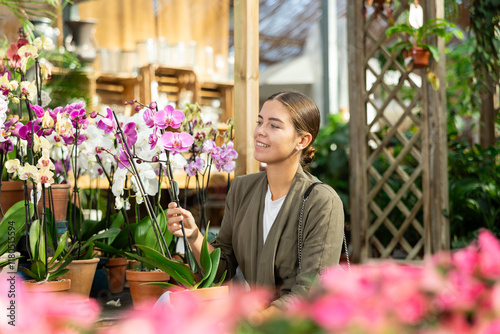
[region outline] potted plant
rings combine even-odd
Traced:
[[[392,52],[398,54],[402,51],[406,52],[405,58],[413,58],[413,68],[424,68],[428,66],[430,55],[437,62],[440,58],[440,52],[438,48],[425,42],[429,36],[436,36],[445,38],[445,42],[449,42],[453,36],[460,38],[464,37],[462,31],[456,27],[456,25],[444,19],[432,19],[423,23],[423,13],[416,12],[417,19],[409,16],[414,12],[410,11],[408,18],[405,22],[389,27],[386,31],[386,36],[390,37],[395,34],[400,34],[404,38],[392,47]],[[415,6],[415,4],[411,4],[410,7]]]
[[[143,285],[153,285],[165,288],[172,288],[173,292],[170,296],[170,300],[174,305],[177,298],[176,293],[190,293],[187,291],[194,291],[199,296],[205,295],[207,299],[212,299],[219,294],[227,293],[228,286],[221,286],[225,278],[226,273],[223,274],[221,279],[216,283],[215,280],[220,259],[220,249],[218,248],[209,253],[208,249],[207,232],[204,236],[202,248],[200,256],[201,274],[201,279],[196,281],[195,276],[190,268],[181,262],[170,259],[159,252],[149,247],[141,245],[136,245],[144,255],[142,256],[132,253],[127,253],[128,256],[152,267],[159,269],[173,278],[179,284],[174,284],[167,282],[151,282],[143,283]],[[207,292],[205,288],[217,288]]]

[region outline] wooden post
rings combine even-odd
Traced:
[[[236,148],[239,154],[235,175],[241,175],[258,171],[258,164],[253,157],[254,148],[253,141],[253,131],[256,123],[259,110],[259,32],[258,28],[259,20],[259,2],[256,0],[235,0],[234,5],[234,31],[235,53],[235,92],[234,96],[235,110],[235,120]]]
[[[426,233],[424,238],[425,244],[424,249],[427,254],[450,248],[449,221],[445,214],[449,211],[448,195],[447,146],[446,123],[445,61],[444,40],[440,38],[437,42],[437,46],[441,53],[440,61],[436,65],[434,69],[442,84],[438,91],[434,91],[427,81],[425,72],[422,72],[423,82],[422,118],[423,134],[422,140],[423,178],[424,208],[424,229]],[[437,18],[444,18],[444,0],[426,0],[424,4],[425,20]]]
[[[352,261],[358,262],[367,259],[369,246],[365,236],[368,226],[368,209],[367,196],[368,194],[366,161],[367,155],[367,134],[366,105],[364,101],[364,97],[366,89],[365,79],[363,21],[362,10],[363,2],[359,1],[348,1],[348,40],[350,41],[348,51],[348,66],[351,79],[349,82],[349,99],[351,120],[350,125],[350,186],[351,230],[351,240],[353,247]]]

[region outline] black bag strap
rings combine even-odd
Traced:
[[[303,196],[301,209],[299,217],[298,228],[298,261],[299,269],[301,269],[301,264],[303,241],[302,233],[303,223],[303,215],[305,204],[310,194],[316,185],[324,183],[322,182],[315,182],[308,187]],[[347,244],[346,236],[344,230],[343,237],[344,248],[349,271],[351,271],[348,251]]]

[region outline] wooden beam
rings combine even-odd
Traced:
[[[366,88],[364,67],[364,41],[363,30],[364,22],[362,14],[362,7],[364,3],[357,1],[348,1],[348,38],[349,42],[348,51],[349,87],[350,123],[350,179],[350,197],[351,219],[351,240],[353,247],[352,261],[356,262],[360,262],[368,258],[369,243],[366,234],[369,222],[368,213],[368,204],[367,200],[368,192],[368,188],[366,171],[367,155],[366,104],[363,97],[366,92]]]
[[[426,254],[433,253],[450,248],[449,220],[445,214],[449,211],[448,196],[448,183],[447,158],[448,151],[446,129],[446,92],[444,83],[436,92],[428,82],[425,73],[425,69],[420,69],[423,80],[422,118],[423,133],[422,142],[423,183],[424,203],[424,228],[426,232],[424,250]],[[444,0],[427,0],[421,5],[424,9],[424,19],[429,20],[437,18],[444,18]],[[435,64],[434,70],[443,84],[445,80],[445,44],[442,38],[438,39],[429,37],[430,44],[436,45],[441,53],[440,61]]]
[[[259,109],[259,2],[255,0],[235,0],[234,4],[235,48],[235,92],[234,96],[235,110],[235,131],[236,135],[235,142],[239,157],[237,161],[236,175],[241,175],[258,171],[258,164],[253,157],[254,150],[253,139],[253,131],[256,123]]]

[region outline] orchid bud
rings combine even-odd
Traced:
[[[142,160],[141,159],[137,159],[136,162],[137,164],[141,164],[142,162]]]
[[[158,156],[153,156],[152,158],[152,162],[158,162],[159,160]]]
[[[129,104],[134,105],[135,103],[134,99],[133,101],[132,99],[129,103]]]
[[[139,112],[141,110],[141,106],[140,105],[136,105],[138,106],[135,106],[135,111]]]
[[[97,117],[97,111],[93,111],[90,115],[91,118],[93,119]]]
[[[155,110],[157,106],[156,102],[152,102],[149,104],[149,108],[153,110],[154,108]]]

